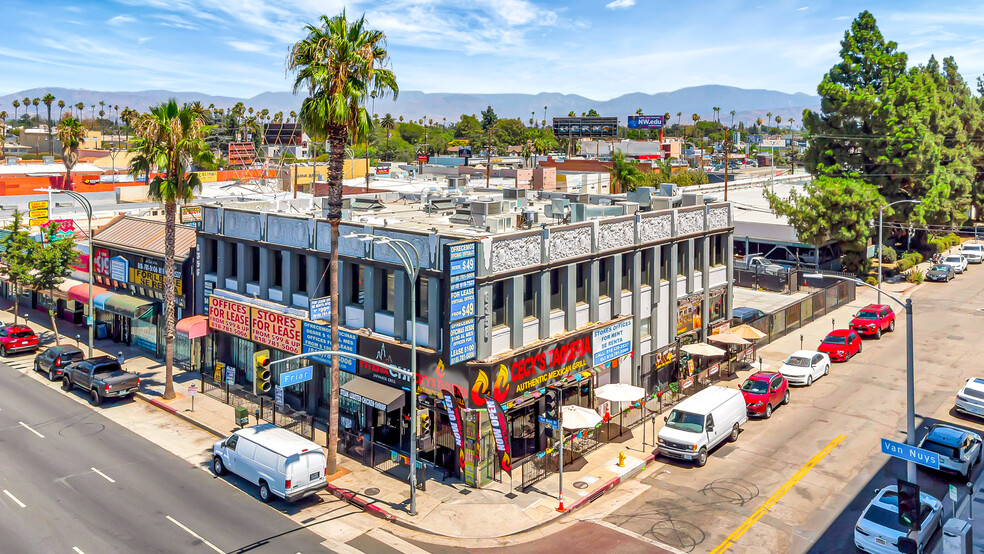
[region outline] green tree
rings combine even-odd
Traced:
[[[350,22],[344,11],[335,17],[322,16],[319,25],[305,25],[306,36],[292,46],[287,61],[287,69],[294,74],[293,92],[307,89],[308,96],[303,100],[299,117],[305,130],[312,139],[320,141],[327,139],[331,145],[329,165],[328,214],[330,229],[330,248],[331,342],[338,346],[338,227],[341,219],[344,148],[350,136],[354,142],[363,139],[371,130],[371,119],[364,105],[371,94],[382,97],[391,92],[395,99],[399,92],[395,76],[389,68],[384,32],[366,28],[365,17]],[[328,473],[335,473],[337,465],[339,373],[337,356],[332,358],[328,436]]]
[[[608,168],[611,177],[612,193],[616,194],[635,190],[641,173],[639,169],[631,162],[626,160],[624,154],[620,151],[616,151],[612,157],[612,167]]]
[[[48,310],[51,326],[55,337],[56,345],[60,345],[60,339],[58,331],[56,313],[54,309],[54,290],[72,273],[72,267],[78,258],[78,254],[74,249],[72,240],[64,238],[58,239],[59,224],[53,221],[44,228],[43,235],[43,246],[38,245],[34,249],[34,260],[33,264],[34,272],[31,278],[31,283],[34,289],[40,291],[46,291],[51,301]]]
[[[36,242],[28,235],[28,228],[23,226],[23,213],[15,209],[12,215],[11,223],[5,227],[7,235],[0,239],[0,247],[3,251],[3,262],[0,266],[0,276],[13,287],[14,317],[14,324],[18,323],[20,291],[21,287],[27,287],[31,286],[32,273],[35,267],[35,254]],[[0,355],[6,355],[6,352],[0,352]]]
[[[21,104],[19,100],[16,99],[12,101],[12,105],[15,109],[15,110],[14,118],[16,122],[17,116],[17,111]]]
[[[595,117],[599,116],[599,114],[595,109],[591,108],[592,109],[589,109],[586,115],[590,117]]]
[[[62,187],[67,190],[73,190],[71,175],[71,171],[78,161],[78,154],[79,148],[85,138],[87,130],[81,122],[70,116],[69,116],[58,122],[57,136],[62,145],[62,160],[66,169],[66,176]]]
[[[486,171],[487,177],[487,188],[490,182],[491,169],[492,139],[492,135],[498,121],[498,117],[491,106],[481,112],[482,117],[481,124],[482,129],[486,132],[488,138],[486,143],[487,163]]]
[[[55,96],[50,93],[46,93],[42,99],[42,102],[46,105],[47,113],[47,125],[48,133],[49,151],[49,155],[54,155],[53,148],[53,138],[51,114],[51,106],[55,99]]]
[[[175,255],[175,236],[177,204],[192,201],[195,191],[201,188],[201,182],[196,172],[185,173],[186,164],[215,162],[205,140],[211,128],[205,124],[203,115],[196,113],[188,103],[180,108],[174,98],[150,108],[149,112],[136,117],[134,147],[130,150],[138,154],[138,159],[131,168],[149,169],[149,162],[164,172],[150,182],[149,193],[152,198],[164,204],[165,214],[164,261],[165,386],[164,399],[171,399],[175,397],[173,381],[173,366],[175,327],[175,283],[174,279]]]

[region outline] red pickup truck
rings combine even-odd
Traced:
[[[895,314],[891,307],[887,305],[871,304],[861,309],[850,322],[850,328],[856,331],[859,335],[866,336],[873,336],[877,339],[881,338],[882,332],[892,332],[895,328]]]

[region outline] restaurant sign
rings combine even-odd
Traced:
[[[248,340],[251,336],[250,329],[250,307],[215,295],[209,297],[208,325],[213,329],[244,338]]]
[[[302,350],[302,320],[293,316],[251,307],[251,317],[252,341],[292,354],[300,354]]]

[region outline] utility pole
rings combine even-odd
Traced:
[[[728,164],[729,160],[729,136],[727,130],[725,131],[724,150],[724,201],[727,202],[728,200],[728,172],[729,168]]]

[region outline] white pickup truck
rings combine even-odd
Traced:
[[[759,255],[748,255],[743,258],[734,261],[734,268],[743,270],[752,271],[759,273],[773,274],[777,274],[785,271],[785,267],[772,262],[763,256]]]

